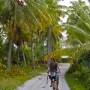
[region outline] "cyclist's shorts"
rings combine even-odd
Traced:
[[[59,81],[57,80],[59,80],[59,76],[55,75],[57,76],[51,76],[51,80]]]

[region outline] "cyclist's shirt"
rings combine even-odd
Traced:
[[[49,71],[49,75],[53,76],[51,77],[55,76],[59,76],[60,75],[60,71],[58,67],[58,64],[56,63],[50,63]]]

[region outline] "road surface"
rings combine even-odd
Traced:
[[[26,81],[25,83],[17,88],[17,90],[52,90],[52,87],[50,87],[50,81],[49,79],[47,83],[47,75],[48,74],[45,73],[41,74],[41,75],[36,77],[31,80]],[[59,90],[70,90],[70,89],[64,77],[65,75],[65,74],[69,68],[70,66],[70,64],[60,63],[60,68],[61,72],[60,77]]]

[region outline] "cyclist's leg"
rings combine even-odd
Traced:
[[[56,81],[56,86],[57,90],[60,90],[58,88],[59,84],[59,80]]]
[[[55,90],[58,90],[57,81],[56,79],[55,82]]]
[[[53,76],[52,79],[52,86],[53,90],[56,90],[55,78],[55,76]]]
[[[56,76],[54,82],[55,90],[59,89],[58,88],[57,80]]]
[[[56,86],[57,90],[60,90],[58,89],[59,83],[59,76],[56,76],[56,82],[57,86],[56,84],[57,88]]]
[[[53,90],[57,90],[57,85],[55,79],[53,82]]]

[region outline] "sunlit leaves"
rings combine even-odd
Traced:
[[[72,6],[71,6],[67,9],[69,10],[68,13],[69,16],[66,27],[69,27],[67,28],[68,30],[69,36],[69,40],[71,40],[72,41],[77,39],[78,40],[82,43],[84,43],[90,40],[90,34],[89,36],[90,30],[90,17],[89,19],[90,15],[90,11],[89,6],[86,5],[85,2],[84,2],[80,0],[78,1],[74,1],[72,2]]]

